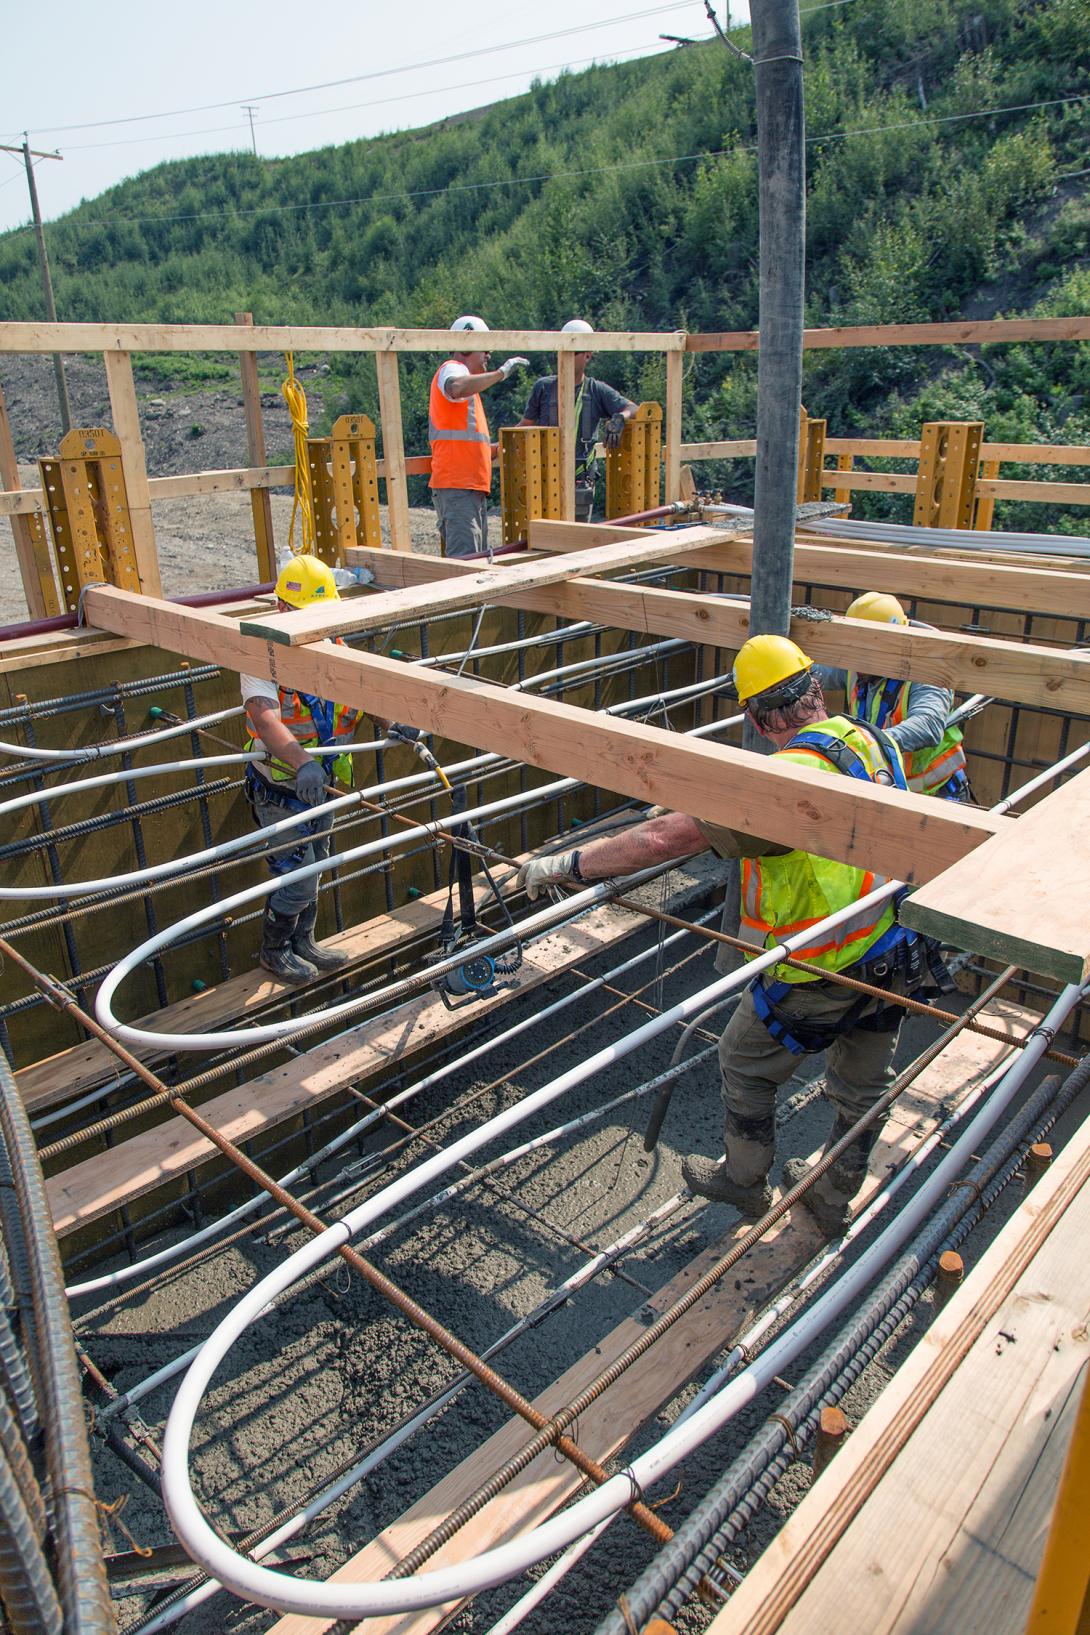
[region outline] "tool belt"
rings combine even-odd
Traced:
[[[257,804],[258,790],[262,800],[283,808],[285,812],[294,814],[309,810],[315,812],[315,817],[297,831],[299,839],[292,851],[268,856],[266,860],[270,871],[277,876],[287,874],[307,862],[306,853],[312,840],[327,827],[319,818],[321,808],[311,808],[295,794],[291,785],[276,783],[261,777],[252,762],[247,765],[245,779],[245,793],[255,824],[261,827]]]

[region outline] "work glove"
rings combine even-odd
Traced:
[[[297,797],[307,806],[316,806],[324,802],[326,794],[325,784],[326,780],[324,768],[319,760],[311,759],[296,773],[295,788]]]
[[[605,421],[603,429],[603,441],[607,449],[611,451],[615,450],[619,447],[626,423],[625,416],[619,412]]]
[[[507,359],[500,367],[500,373],[505,381],[517,370],[528,366],[529,360],[521,356],[515,356]]]
[[[421,730],[413,726],[392,721],[387,728],[387,736],[394,739],[398,739],[409,744],[415,743],[421,735]]]
[[[574,868],[577,851],[572,850],[551,855],[536,857],[521,866],[517,879],[517,886],[524,890],[532,903],[548,886],[575,881]]]

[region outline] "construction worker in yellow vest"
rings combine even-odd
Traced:
[[[779,964],[746,987],[719,1043],[725,1113],[725,1156],[718,1161],[690,1155],[681,1166],[691,1191],[754,1216],[770,1207],[777,1088],[796,1072],[801,1054],[826,1051],[826,1092],[835,1114],[826,1150],[889,1088],[902,1010],[887,1001],[858,993],[793,965]],[[538,856],[523,866],[519,878],[532,899],[548,884],[599,881],[711,849],[724,858],[741,859],[741,936],[757,952],[863,898],[884,882],[873,872],[670,812],[572,851]],[[792,640],[771,634],[749,638],[737,655],[734,673],[738,695],[757,731],[774,744],[776,753],[818,778],[838,774],[902,789],[907,788],[900,752],[883,731],[844,717],[828,717],[813,663]],[[924,942],[899,924],[893,898],[817,936],[798,956],[830,973],[846,972],[888,992],[914,992],[932,983],[934,974]],[[878,1131],[872,1128],[859,1137],[805,1195],[805,1202],[825,1231],[836,1232],[849,1220],[848,1206],[865,1178],[867,1161]],[[785,1183],[793,1186],[806,1172],[805,1160],[791,1160],[784,1168]]]
[[[971,799],[961,729],[948,723],[953,703],[953,692],[941,686],[819,667],[819,678],[826,689],[841,688],[846,693],[847,714],[884,730],[901,752],[910,790],[958,801]],[[927,625],[909,619],[897,597],[871,590],[857,597],[845,611],[848,618],[927,629]]]
[[[487,551],[487,508],[492,479],[492,444],[488,421],[481,395],[529,363],[525,357],[509,357],[498,369],[489,370],[490,352],[477,340],[470,349],[454,351],[433,375],[429,395],[429,437],[432,461],[430,482],[443,555],[458,557],[476,555]],[[459,335],[488,334],[488,326],[481,317],[469,314],[458,317],[450,328]]]
[[[247,765],[246,793],[255,822],[263,829],[291,814],[322,807],[332,779],[352,784],[352,759],[342,749],[352,738],[359,720],[366,716],[386,732],[387,722],[364,711],[281,686],[265,677],[241,674],[240,687],[250,732],[246,748],[264,748],[269,758]],[[317,914],[318,874],[287,882],[266,898],[259,961],[264,969],[286,981],[302,982],[346,964],[346,955],[318,945],[313,936]],[[279,612],[334,601],[340,598],[331,568],[312,555],[293,556],[281,570],[275,587]],[[327,858],[330,847],[330,819],[316,814],[312,821],[280,838],[285,848],[268,857],[268,867],[275,877]],[[410,736],[413,730],[397,728],[396,735]]]

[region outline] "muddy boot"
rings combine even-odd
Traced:
[[[827,1172],[814,1183],[799,1201],[805,1207],[824,1233],[830,1237],[841,1235],[851,1222],[850,1204],[865,1181],[869,1157],[881,1126],[869,1128],[859,1134]],[[784,1187],[789,1190],[809,1175],[811,1167],[805,1159],[792,1159],[784,1166]],[[825,1145],[825,1153],[843,1137],[852,1125],[838,1112]]]
[[[338,970],[347,963],[348,956],[343,953],[326,948],[315,942],[313,932],[317,916],[317,902],[299,914],[291,940],[291,948],[299,958],[324,972]]]
[[[262,940],[259,955],[259,964],[271,974],[285,981],[299,983],[312,980],[318,973],[315,965],[300,957],[291,944],[296,925],[296,916],[279,913],[266,901],[262,929]]]
[[[720,1161],[690,1156],[683,1161],[682,1174],[690,1190],[713,1201],[732,1205],[744,1215],[755,1217],[765,1213],[772,1206],[773,1194],[766,1178],[774,1155],[774,1125],[771,1119],[753,1120],[743,1119],[727,1112],[725,1138],[726,1156]]]

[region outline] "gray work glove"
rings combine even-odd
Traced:
[[[536,857],[521,866],[517,879],[517,886],[525,891],[531,903],[550,885],[574,882],[574,865],[576,849],[551,855]]]
[[[325,772],[320,760],[311,759],[296,773],[295,786],[297,796],[306,806],[316,806],[323,803],[326,797],[326,781]]]
[[[626,423],[625,416],[619,412],[605,421],[603,428],[603,441],[608,451],[615,450],[619,447]]]
[[[392,721],[387,728],[387,736],[408,743],[414,743],[421,737],[421,730],[413,726]]]
[[[530,360],[521,356],[515,356],[507,359],[500,367],[500,372],[506,382],[512,373],[528,365]]]

